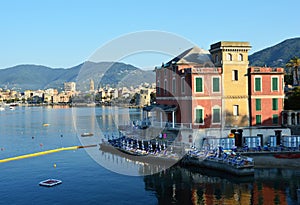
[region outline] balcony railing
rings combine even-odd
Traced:
[[[164,122],[155,121],[153,122],[152,122],[151,126],[159,128],[164,128],[162,127],[177,129],[192,129],[192,123],[175,123],[163,121]]]

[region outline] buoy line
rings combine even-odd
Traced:
[[[11,161],[23,159],[28,158],[44,155],[50,154],[52,153],[64,151],[69,150],[74,150],[82,148],[86,148],[98,146],[96,145],[88,145],[86,146],[77,146],[65,147],[49,150],[39,152],[28,154],[18,156],[14,157],[7,158],[3,159],[0,159],[0,163],[3,163]]]

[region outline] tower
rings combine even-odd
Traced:
[[[90,91],[93,92],[94,90],[94,82],[92,78],[90,81]]]
[[[221,41],[210,46],[210,52],[215,66],[222,68],[222,109],[224,126],[249,126],[250,119],[248,94],[249,91],[248,86],[248,74],[247,76],[249,62],[248,59],[248,52],[251,47],[249,42],[237,42]]]

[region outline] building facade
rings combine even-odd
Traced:
[[[197,47],[192,48],[184,52],[167,63],[155,68],[156,76],[156,83],[157,107],[156,121],[171,123],[172,126],[186,127],[195,129],[200,128],[222,128],[245,127],[254,126],[258,127],[265,126],[280,126],[282,121],[281,112],[283,109],[284,89],[283,91],[284,79],[284,68],[249,67],[248,52],[252,46],[247,42],[231,42],[223,41],[211,45],[209,52],[203,50]]]

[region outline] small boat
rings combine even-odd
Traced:
[[[0,107],[0,111],[4,111],[6,109],[4,107]]]
[[[46,123],[43,124],[44,127],[47,127],[51,124]]]
[[[41,186],[51,187],[62,183],[62,181],[61,180],[53,179],[48,179],[43,181],[42,181],[38,184]]]
[[[83,133],[82,132],[81,137],[89,137],[93,136],[93,133]]]

